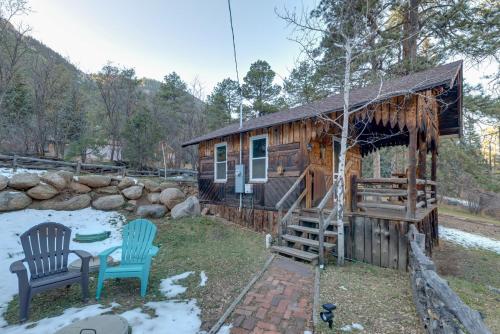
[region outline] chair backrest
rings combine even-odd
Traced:
[[[121,264],[133,264],[144,263],[154,240],[157,228],[151,221],[144,219],[138,219],[132,221],[123,227],[123,233],[122,257]]]
[[[51,222],[47,222],[36,225],[23,233],[20,237],[26,260],[28,264],[31,276],[34,279],[51,275],[57,273],[67,271],[69,247],[71,236],[71,229],[61,224]]]

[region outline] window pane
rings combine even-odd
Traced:
[[[216,179],[226,179],[226,163],[224,162],[220,163],[217,163],[216,166]]]
[[[223,146],[218,146],[217,148],[217,152],[216,156],[217,158],[217,162],[227,161],[226,160],[226,147],[225,145]]]
[[[260,138],[262,139],[257,139],[253,140],[253,148],[252,157],[254,158],[265,157],[266,155],[266,138]]]
[[[262,159],[253,159],[252,162],[252,178],[255,179],[265,179],[266,177],[266,159],[264,158]]]

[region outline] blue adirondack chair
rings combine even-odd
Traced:
[[[100,298],[101,293],[104,281],[110,278],[119,278],[136,277],[141,280],[141,296],[144,297],[146,293],[150,268],[152,259],[158,252],[158,248],[152,244],[156,233],[157,228],[151,221],[144,219],[139,219],[129,222],[123,229],[123,245],[112,247],[100,253],[100,265],[97,290],[96,293],[96,299]],[[106,260],[108,256],[119,248],[122,248],[121,263],[117,266],[108,267]]]

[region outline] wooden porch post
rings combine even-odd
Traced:
[[[417,131],[415,127],[409,127],[409,136],[408,159],[408,181],[407,190],[408,194],[407,207],[407,216],[410,218],[415,218],[416,208],[417,193],[416,184],[416,162],[417,140]]]
[[[437,148],[434,148],[432,151],[431,166],[431,180],[435,182],[437,179]],[[433,184],[431,188],[433,192],[432,197],[435,198],[436,198],[436,205],[437,203],[437,187],[434,185]]]
[[[417,179],[421,179],[426,180],[427,178],[427,168],[426,164],[427,150],[427,145],[424,134],[417,137],[419,138],[418,145],[418,156],[417,175]],[[424,207],[427,207],[427,199],[426,184],[421,185],[417,185],[417,190],[423,190],[423,195]],[[417,195],[417,203],[422,199]]]
[[[418,163],[417,174],[417,178],[422,179],[426,179],[427,169],[426,171],[427,144],[425,138],[424,139],[421,135],[418,145]]]

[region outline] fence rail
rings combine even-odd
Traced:
[[[436,272],[434,263],[425,255],[425,235],[418,232],[415,226],[411,225],[409,229],[408,237],[410,242],[410,268],[411,282],[414,300],[418,313],[422,320],[428,333],[439,333],[448,334],[463,333],[464,328],[467,333],[482,334],[492,334],[484,322],[479,312],[467,306],[449,286],[447,282],[440,277]]]
[[[196,178],[198,171],[186,169],[164,169],[166,168],[147,170],[138,170],[128,169],[124,166],[118,166],[102,164],[93,164],[77,162],[69,162],[65,161],[39,158],[14,155],[6,155],[0,154],[0,167],[6,167],[15,169],[19,168],[42,169],[46,169],[71,168],[78,176],[81,172],[98,173],[112,173],[119,174],[123,176],[133,176],[137,177],[144,176],[156,176],[161,177],[182,176]]]

